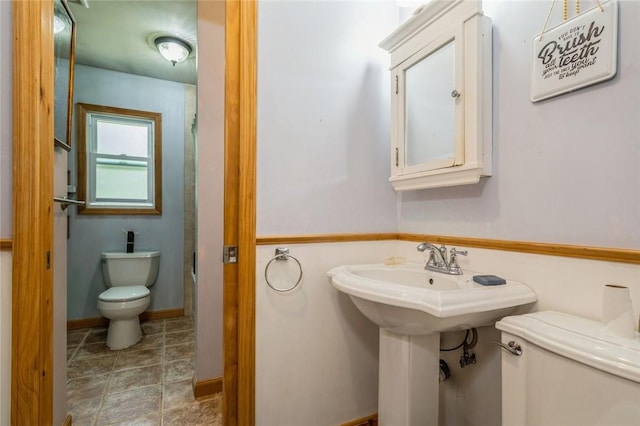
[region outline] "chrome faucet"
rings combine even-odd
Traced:
[[[443,245],[438,247],[431,243],[426,242],[418,245],[416,250],[423,252],[429,249],[430,253],[429,258],[425,266],[426,271],[427,270],[444,273],[452,275],[460,275],[463,273],[457,262],[457,256],[460,255],[466,256],[468,252],[455,249],[455,248],[450,249],[450,254],[448,262],[447,259],[447,248]]]
[[[431,243],[426,242],[418,245],[417,248],[418,251],[423,252],[429,249],[430,251],[430,256],[425,268],[426,269],[442,271],[443,267],[445,270],[447,266],[446,253],[446,248],[443,244],[440,248]]]

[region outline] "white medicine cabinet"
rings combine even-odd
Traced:
[[[391,56],[391,182],[397,191],[439,187],[478,183],[481,176],[491,176],[492,145],[491,20],[483,15],[481,0],[435,0],[419,10],[380,44]]]

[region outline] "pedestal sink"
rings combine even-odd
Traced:
[[[380,327],[379,382],[379,422],[383,425],[438,425],[438,389],[440,332],[462,330],[494,324],[498,320],[515,312],[520,306],[533,303],[537,300],[534,292],[522,283],[508,280],[505,285],[485,286],[475,283],[472,278],[483,273],[465,271],[462,275],[450,275],[425,270],[424,265],[417,263],[406,263],[399,265],[372,264],[364,265],[345,265],[334,268],[327,273],[336,289],[347,294],[362,313]]]

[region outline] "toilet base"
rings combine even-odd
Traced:
[[[142,336],[139,318],[137,315],[133,318],[124,320],[110,320],[109,324],[106,345],[112,350],[118,350],[127,348],[134,345],[139,342]]]

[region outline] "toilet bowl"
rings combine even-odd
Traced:
[[[142,337],[139,320],[139,315],[147,309],[150,304],[151,299],[148,287],[154,284],[158,273],[160,253],[154,250],[153,252],[119,253],[102,253],[101,259],[103,278],[108,289],[99,295],[97,306],[100,313],[109,320],[109,325],[106,345],[113,350],[120,350],[136,344]]]
[[[507,317],[496,323],[496,328],[502,331],[501,343],[505,349],[502,354],[502,424],[536,426],[637,425],[640,418],[640,340],[637,336],[630,338],[613,335],[605,329],[600,322],[551,311],[545,311],[526,315]]]

